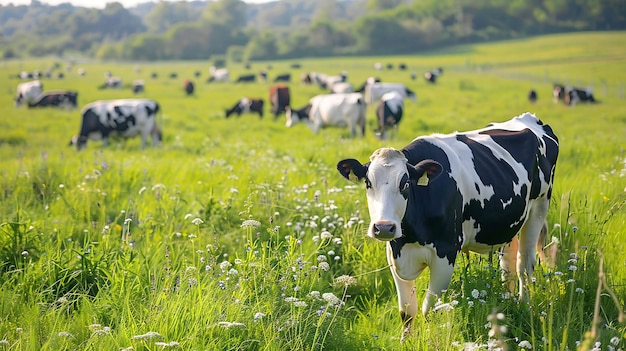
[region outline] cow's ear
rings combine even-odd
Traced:
[[[366,166],[362,165],[358,160],[354,159],[345,159],[337,163],[337,168],[341,175],[345,178],[351,181],[355,182],[360,181],[365,178],[367,169]]]
[[[417,180],[417,185],[426,186],[428,185],[429,181],[431,181],[438,177],[443,172],[443,168],[441,164],[436,161],[429,159],[420,162],[414,166],[408,165],[409,174],[411,179]]]

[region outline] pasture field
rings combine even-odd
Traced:
[[[10,77],[22,71],[45,70],[58,61],[63,72],[67,61],[56,58],[0,62],[0,350],[460,350],[465,349],[626,350],[626,321],[618,322],[626,300],[626,91],[626,31],[559,35],[459,47],[415,56],[326,58],[253,63],[249,71],[239,64],[230,65],[231,77],[267,69],[270,81],[277,74],[291,72],[292,107],[299,108],[322,89],[300,83],[299,74],[312,71],[336,74],[346,70],[349,81],[358,86],[369,76],[405,83],[418,94],[417,102],[407,101],[398,134],[383,142],[374,137],[374,107],[369,107],[366,137],[351,139],[346,129],[326,129],[315,135],[302,124],[286,129],[283,115],[275,121],[268,111],[263,119],[251,114],[226,119],[223,111],[243,96],[264,98],[268,109],[268,83],[206,83],[210,62],[97,62],[79,59],[64,79],[43,79],[44,89],[77,89],[80,107],[94,100],[133,97],[131,89],[99,90],[107,70],[129,83],[136,78],[146,79],[146,91],[138,96],[157,99],[164,111],[158,118],[165,136],[161,147],[140,150],[139,138],[112,141],[107,148],[92,140],[79,153],[67,144],[80,128],[80,110],[14,108],[12,101],[19,79]],[[496,256],[460,255],[450,287],[441,299],[442,307],[426,319],[417,317],[413,336],[400,345],[401,324],[392,277],[387,267],[384,244],[364,237],[369,219],[363,185],[346,182],[334,168],[340,159],[351,157],[364,161],[380,146],[402,147],[419,135],[478,129],[493,121],[504,121],[528,111],[552,126],[561,143],[549,218],[551,248],[558,248],[554,267],[537,265],[530,288],[530,304],[521,303],[502,286]],[[592,87],[599,103],[568,106],[551,102],[554,81]],[[436,84],[427,84],[421,74],[440,65],[445,71]],[[374,71],[373,63],[406,63],[409,69]],[[416,280],[416,292],[421,304],[428,281],[428,271]],[[185,78],[196,81],[196,95],[185,97],[182,86]],[[525,97],[531,88],[538,92],[538,101],[532,105]],[[75,72],[81,66],[87,73],[82,77]],[[167,78],[170,71],[179,73],[176,79]],[[302,68],[289,68],[296,61]]]

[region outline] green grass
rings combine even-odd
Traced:
[[[267,98],[268,84],[206,84],[209,62],[111,63],[79,60],[64,80],[44,80],[44,89],[77,89],[81,106],[98,99],[131,97],[131,90],[98,90],[107,69],[128,83],[137,78],[146,79],[146,96],[161,102],[164,139],[162,147],[139,150],[139,138],[112,142],[107,148],[92,140],[81,153],[67,145],[80,128],[80,111],[14,109],[12,99],[19,80],[8,77],[24,70],[44,70],[60,58],[0,62],[0,325],[0,350],[110,350],[114,349],[261,350],[459,350],[498,339],[514,351],[525,340],[536,350],[571,350],[600,341],[602,350],[626,348],[626,326],[618,321],[618,308],[605,289],[600,297],[599,334],[593,339],[585,336],[592,329],[601,251],[608,285],[623,306],[626,302],[626,269],[622,244],[625,240],[626,98],[621,90],[626,83],[626,32],[568,34],[454,48],[422,55],[298,60],[303,69],[288,68],[295,61],[253,63],[252,73],[272,66],[269,76],[292,71],[292,105],[298,109],[321,90],[296,81],[301,72],[316,71],[334,74],[345,70],[355,86],[374,74],[386,81],[402,81],[418,93],[418,103],[407,101],[405,115],[396,138],[382,142],[374,138],[374,110],[368,110],[368,127],[365,138],[350,139],[347,129],[326,129],[316,136],[302,124],[287,130],[282,119],[252,115],[224,119],[224,110],[243,96]],[[363,187],[348,183],[335,170],[336,161],[350,156],[364,161],[380,146],[402,147],[418,135],[480,128],[493,121],[503,121],[529,110],[553,127],[561,142],[549,219],[550,235],[559,243],[556,267],[538,266],[529,304],[519,303],[501,284],[496,259],[472,254],[459,258],[451,286],[441,300],[454,308],[415,320],[415,334],[400,346],[401,325],[392,278],[386,266],[384,244],[365,239],[365,229],[369,220]],[[600,104],[569,107],[551,102],[552,80],[559,78],[585,85],[593,83]],[[181,84],[197,70],[202,70],[194,97],[185,96]],[[420,74],[441,65],[445,72],[436,85],[426,85]],[[374,62],[407,63],[409,71],[373,71]],[[420,302],[428,279],[428,271],[415,282]],[[538,103],[530,105],[525,97],[531,87],[539,93]],[[231,78],[247,71],[242,66],[232,65]],[[86,77],[77,76],[76,68],[85,67]],[[418,72],[418,81],[409,80],[410,71]],[[160,74],[157,80],[148,77],[153,70]],[[342,276],[357,278],[342,284]],[[178,79],[166,78],[174,70]]]

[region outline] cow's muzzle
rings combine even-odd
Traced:
[[[386,241],[392,240],[396,238],[397,232],[397,227],[395,223],[388,221],[381,221],[372,224],[372,232],[375,239]]]

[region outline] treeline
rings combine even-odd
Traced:
[[[62,55],[76,52],[100,59],[155,60],[205,59],[242,61],[340,55],[403,54],[449,45],[571,31],[626,29],[626,2],[621,0],[450,0],[284,0],[261,4],[247,4],[240,0],[232,0],[150,3],[127,9],[118,3],[110,3],[103,9],[82,8],[66,4],[52,6],[33,0],[29,6],[0,6],[0,49],[4,58],[29,56]]]

